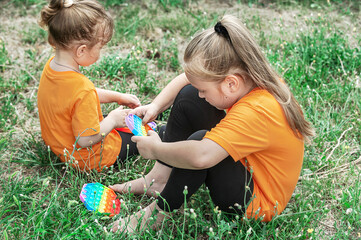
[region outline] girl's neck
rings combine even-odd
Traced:
[[[79,72],[80,74],[79,65],[74,58],[70,52],[68,51],[57,50],[53,59],[50,66],[53,70],[62,72],[65,71],[72,71]]]
[[[249,79],[245,79],[244,83],[243,88],[242,87],[240,93],[239,97],[237,101],[239,100],[250,93],[251,91],[257,87],[257,86],[253,81]]]

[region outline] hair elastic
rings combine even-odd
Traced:
[[[71,7],[74,3],[74,1],[72,0],[64,0],[63,3],[65,8]]]
[[[226,38],[226,39],[230,41],[230,37],[227,30],[221,23],[222,22],[217,22],[214,28],[215,32],[221,35]]]

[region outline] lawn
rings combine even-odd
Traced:
[[[42,68],[53,52],[47,41],[46,32],[37,25],[39,11],[46,1],[40,0],[1,0],[0,6],[0,239],[7,239],[345,239],[361,239],[361,47],[361,13],[359,1],[323,0],[318,1],[276,0],[272,1],[258,0],[221,1],[207,0],[108,0],[102,1],[115,20],[115,32],[113,38],[103,51],[101,59],[95,64],[81,70],[96,86],[121,92],[136,94],[144,104],[149,103],[173,77],[182,72],[182,56],[185,46],[197,31],[214,25],[221,16],[227,13],[241,18],[256,38],[273,66],[285,79],[301,105],[307,118],[314,126],[317,134],[310,145],[306,146],[303,167],[299,181],[290,202],[284,212],[269,223],[227,216],[217,210],[210,200],[208,190],[203,186],[185,206],[164,222],[159,230],[146,229],[131,236],[110,232],[111,225],[117,218],[131,214],[152,202],[152,198],[130,194],[118,195],[122,200],[121,214],[112,218],[95,214],[87,210],[79,198],[80,190],[84,183],[97,182],[107,185],[123,182],[144,176],[152,167],[155,162],[138,156],[131,158],[116,169],[110,168],[102,172],[77,172],[66,164],[61,163],[42,141],[37,108],[37,90]],[[115,108],[114,104],[101,105],[104,114]],[[166,123],[168,111],[160,119]]]

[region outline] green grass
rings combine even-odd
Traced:
[[[185,206],[164,222],[160,230],[147,229],[141,234],[127,236],[111,233],[109,226],[119,217],[128,215],[153,202],[152,198],[130,194],[119,195],[123,202],[121,214],[113,219],[87,211],[79,199],[80,189],[84,183],[99,182],[105,185],[120,183],[144,176],[152,167],[154,162],[137,156],[116,167],[107,169],[102,172],[81,173],[60,162],[42,141],[36,107],[36,91],[43,66],[52,52],[46,41],[46,35],[36,24],[38,11],[46,2],[38,0],[24,1],[14,0],[0,2],[0,14],[2,22],[0,29],[0,239],[221,239],[361,239],[361,185],[360,157],[361,147],[361,52],[360,17],[358,1],[323,0],[319,1],[237,1],[221,4],[216,1],[205,2],[168,0],[104,1],[114,18],[116,27],[114,37],[105,49],[102,57],[95,65],[81,69],[97,86],[137,95],[144,104],[150,102],[170,80],[182,71],[182,53],[186,44],[194,33],[213,24],[225,13],[233,13],[245,22],[264,50],[272,65],[281,73],[302,106],[305,114],[315,127],[317,135],[311,145],[306,146],[304,163],[299,182],[291,199],[284,212],[269,223],[244,219],[219,212],[212,203],[207,189],[203,186]],[[104,114],[116,107],[115,103],[102,106]],[[161,120],[166,120],[167,112]],[[18,24],[17,20],[27,24]]]

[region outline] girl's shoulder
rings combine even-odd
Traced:
[[[43,91],[48,92],[48,89],[55,89],[59,92],[66,92],[73,96],[82,96],[92,92],[97,91],[92,81],[84,75],[80,73],[72,71],[59,72],[52,69],[49,64],[50,59],[45,66],[40,80],[39,87],[39,92]]]
[[[273,95],[266,90],[262,89],[255,89],[241,99],[235,104],[232,107],[227,113],[228,117],[233,118],[243,118],[248,119],[252,121],[253,117],[264,119],[278,119],[283,118],[284,114],[282,108]]]
[[[267,90],[263,89],[257,87],[250,92],[245,96],[238,101],[234,106],[235,107],[238,105],[242,106],[247,105],[252,107],[256,107],[265,106],[263,107],[277,105],[278,103],[272,94],[270,94]]]
[[[66,85],[70,88],[94,88],[94,85],[90,79],[83,74],[78,72],[72,71],[56,71],[51,68],[49,63],[51,59],[50,59],[44,68],[42,76],[43,75],[45,75],[48,80],[58,84]]]

